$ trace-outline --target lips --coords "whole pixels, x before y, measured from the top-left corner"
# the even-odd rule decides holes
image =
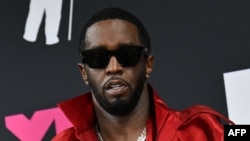
[[[107,83],[106,82],[105,89],[108,94],[115,95],[121,95],[126,91],[127,87],[127,85],[125,81],[118,79],[113,79],[111,81],[110,79]]]

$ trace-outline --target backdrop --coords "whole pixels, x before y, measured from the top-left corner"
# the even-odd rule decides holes
[[[112,0],[9,0],[1,1],[1,20],[0,25],[1,29],[0,36],[1,40],[0,67],[0,140],[5,141],[49,141],[56,133],[71,125],[56,107],[57,103],[66,99],[77,96],[90,89],[84,85],[76,64],[81,60],[78,51],[78,38],[83,25],[92,14],[103,8],[111,6],[118,6],[127,10],[139,17],[149,31],[152,42],[152,52],[155,56],[155,66],[149,81],[155,88],[170,107],[181,110],[195,104],[203,104],[213,108],[226,116],[231,115],[239,115],[250,112],[245,105],[238,107],[239,103],[234,102],[235,97],[242,98],[237,101],[248,103],[250,91],[250,47],[250,0],[244,0],[160,0],[156,1]],[[228,107],[234,107],[240,113],[234,114],[228,111]],[[229,88],[239,88],[239,92]],[[235,76],[234,74],[242,74],[243,71],[245,75]],[[242,82],[239,78],[246,78]],[[245,89],[240,88],[243,84]]]

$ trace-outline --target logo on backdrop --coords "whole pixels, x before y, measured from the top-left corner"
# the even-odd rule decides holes
[[[19,114],[8,116],[5,117],[5,120],[6,128],[13,133],[16,137],[22,141],[41,141],[45,135],[49,128],[53,123],[55,124],[56,132],[57,133],[58,133],[67,128],[72,127],[72,125],[65,116],[62,111],[58,108],[49,108],[51,109],[39,110],[35,112],[34,113],[30,119],[29,119],[23,114]]]
[[[61,19],[61,15],[62,7],[63,0],[30,0],[29,10],[24,29],[24,32],[23,37],[26,41],[31,42],[35,42],[37,39],[38,34],[44,15],[45,17],[45,28],[46,45],[53,45],[59,43],[59,38],[58,36]],[[68,40],[71,40],[71,28],[73,5],[73,0],[71,0],[70,5],[69,27]]]

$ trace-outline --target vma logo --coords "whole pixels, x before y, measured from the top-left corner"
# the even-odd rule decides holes
[[[23,38],[27,41],[31,42],[35,42],[37,39],[38,32],[42,21],[44,15],[45,17],[45,29],[46,45],[53,45],[58,43],[59,41],[58,34],[61,20],[61,16],[62,6],[63,0],[30,0],[29,10],[24,30],[24,33]],[[73,4],[73,0],[71,0],[70,4],[70,8],[69,27],[68,40],[71,40],[71,34],[72,18]]]
[[[226,93],[226,97],[228,110],[229,118],[237,124],[250,124],[250,108],[249,110],[250,104],[250,69],[246,69],[244,70],[236,71],[232,72],[224,73],[224,80]]]
[[[59,133],[65,129],[66,129],[73,126],[70,122],[59,108],[49,108],[51,109],[47,109],[35,111],[31,118],[28,118],[23,114],[22,113],[14,115],[10,115],[5,117],[5,125],[7,129],[21,141],[42,141],[46,133],[52,124],[54,124],[56,129],[56,133]]]

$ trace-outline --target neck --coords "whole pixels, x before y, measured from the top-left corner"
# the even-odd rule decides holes
[[[147,84],[145,84],[144,87],[141,97],[136,107],[135,108],[129,115],[121,117],[115,116],[110,114],[105,111],[97,104],[95,104],[95,110],[100,131],[101,134],[104,140],[120,140],[118,141],[127,140],[137,140],[137,139],[146,125],[147,117],[148,119],[149,109],[149,96],[147,88]]]

